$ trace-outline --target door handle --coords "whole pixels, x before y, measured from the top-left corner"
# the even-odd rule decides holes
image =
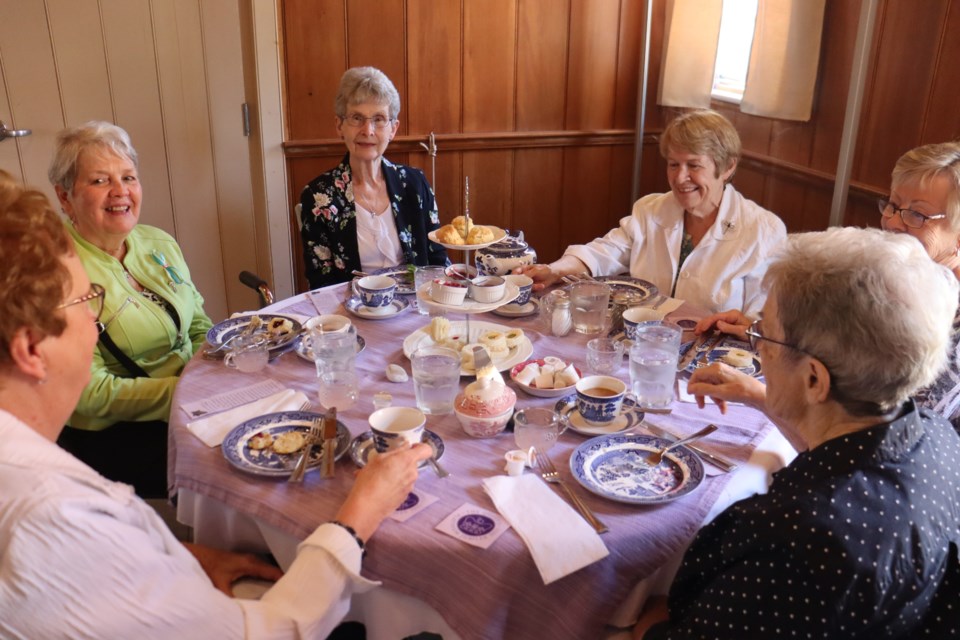
[[[0,141],[10,138],[22,137],[30,135],[33,132],[29,129],[11,129],[0,119]]]

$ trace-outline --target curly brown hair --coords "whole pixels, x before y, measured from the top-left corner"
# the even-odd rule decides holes
[[[0,292],[0,364],[8,364],[10,360],[10,341],[18,330],[28,326],[46,336],[60,335],[67,326],[63,314],[56,310],[70,284],[70,274],[60,258],[73,252],[72,242],[63,223],[45,195],[40,191],[23,186],[8,173],[0,168]]]

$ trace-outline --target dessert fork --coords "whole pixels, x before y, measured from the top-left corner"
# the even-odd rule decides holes
[[[551,484],[557,484],[562,488],[585,520],[594,528],[597,533],[606,533],[608,529],[592,512],[586,504],[564,483],[552,462],[545,453],[535,451],[536,463],[540,470],[541,479]]]
[[[717,426],[709,423],[706,427],[683,439],[671,443],[659,451],[647,453],[644,457],[646,463],[653,467],[659,466],[662,461],[663,455],[669,451],[679,446],[701,438],[717,430]]]

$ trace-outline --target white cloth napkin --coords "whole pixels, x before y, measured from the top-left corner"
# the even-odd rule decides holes
[[[269,396],[210,416],[187,423],[187,428],[209,447],[219,446],[224,438],[233,428],[249,419],[270,413],[282,411],[293,411],[299,409],[309,402],[304,392],[286,389]]]
[[[672,298],[668,298],[655,310],[662,314],[662,317],[676,310],[686,302],[682,299]]]
[[[523,539],[531,554],[545,584],[549,584],[607,556],[609,552],[597,533],[582,517],[536,475],[526,474],[518,477],[494,476],[483,480],[484,489],[489,494],[498,510]]]

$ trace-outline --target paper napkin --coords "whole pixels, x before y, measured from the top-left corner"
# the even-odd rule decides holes
[[[549,584],[597,561],[607,556],[609,552],[599,536],[584,519],[537,476],[532,474],[526,474],[518,477],[498,476],[483,479],[484,490],[489,494],[498,510],[524,540],[531,554],[545,584]]]
[[[217,414],[193,421],[186,425],[188,429],[208,446],[213,447],[219,446],[226,435],[235,427],[245,421],[265,414],[282,411],[294,411],[299,409],[309,402],[306,395],[301,392],[285,389],[266,397]]]

